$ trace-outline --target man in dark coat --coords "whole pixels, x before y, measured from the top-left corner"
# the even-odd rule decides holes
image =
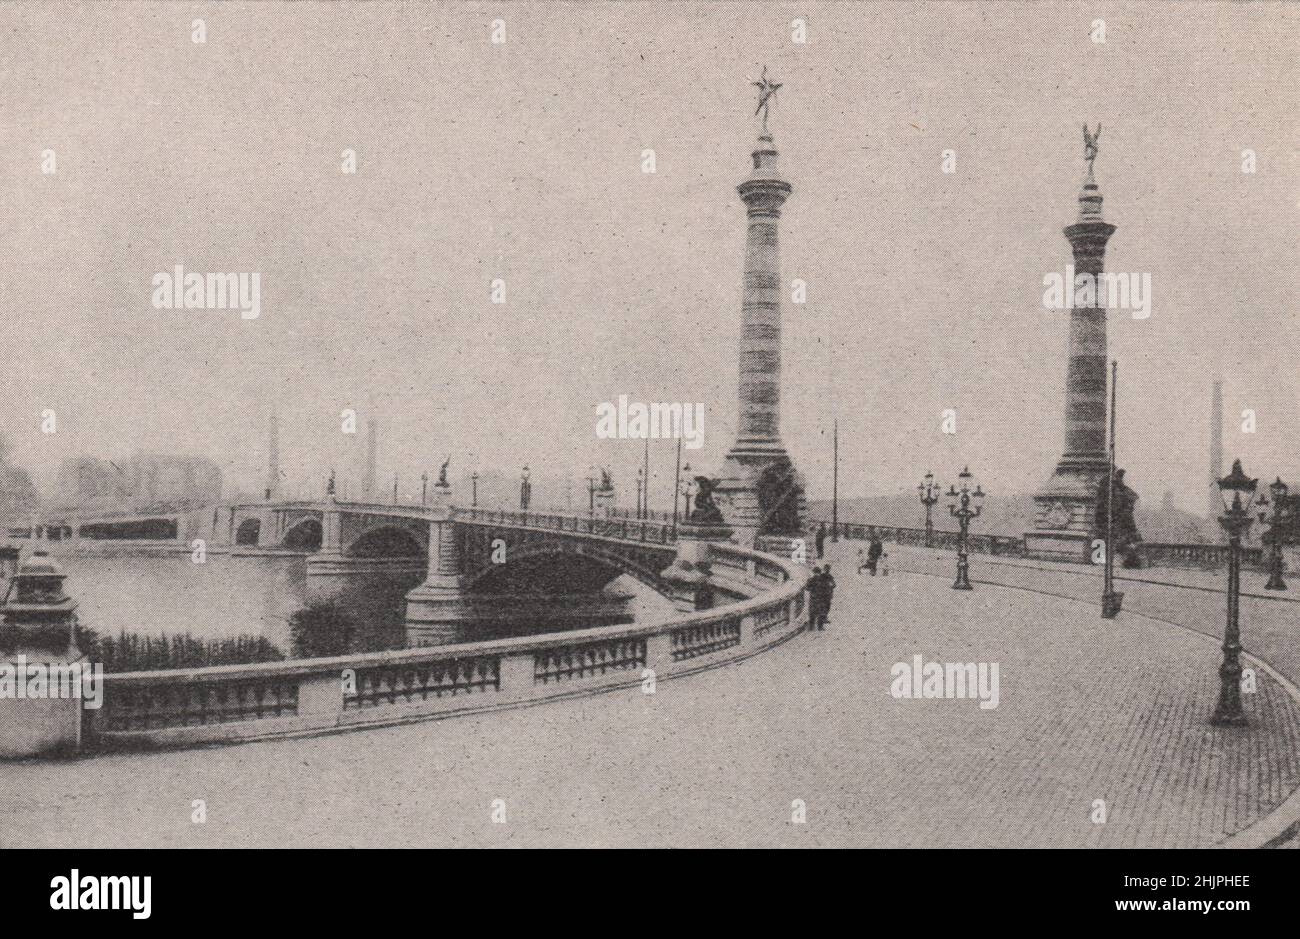
[[[1104,537],[1106,533],[1107,515],[1110,490],[1114,491],[1114,503],[1112,521],[1112,549],[1116,557],[1122,560],[1125,568],[1141,567],[1141,559],[1138,548],[1142,538],[1135,521],[1135,509],[1139,496],[1124,482],[1125,470],[1116,468],[1112,482],[1108,483],[1107,478],[1103,476],[1098,485],[1096,508],[1094,520],[1094,537]]]
[[[824,558],[824,545],[827,533],[825,522],[822,522],[817,531],[815,537],[816,554],[818,561]]]
[[[826,564],[822,572],[822,614],[818,629],[824,629],[828,622],[829,611],[833,600],[833,593],[836,585],[830,571],[830,565]]]
[[[883,553],[883,544],[879,539],[873,537],[868,550],[866,566],[871,575],[875,577],[877,570],[877,566]]]
[[[820,628],[820,623],[823,613],[824,592],[821,567],[814,567],[813,573],[808,582],[807,587],[809,610],[809,629]]]

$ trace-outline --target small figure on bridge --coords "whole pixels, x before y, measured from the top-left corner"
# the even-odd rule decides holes
[[[1116,468],[1111,485],[1104,475],[1098,485],[1096,512],[1094,520],[1095,537],[1105,537],[1107,529],[1107,509],[1112,488],[1114,495],[1114,505],[1111,520],[1111,548],[1126,568],[1141,567],[1141,560],[1136,547],[1143,540],[1135,522],[1135,507],[1139,497],[1136,492],[1124,483],[1125,470]]]
[[[607,468],[601,468],[601,491],[607,492],[613,490],[612,476]]]
[[[859,566],[858,573],[865,569],[869,572],[871,576],[875,576],[877,572],[877,567],[884,554],[882,542],[877,538],[873,537],[868,548],[865,560]]]
[[[809,599],[810,627],[821,631],[825,628],[835,585],[835,581],[830,573],[830,564],[823,568],[815,566],[813,575],[809,580],[807,588]]]
[[[335,477],[335,473],[333,469],[331,469],[328,476],[326,492],[327,497],[331,497],[335,495],[336,490]]]
[[[821,522],[815,536],[816,556],[819,561],[824,558],[824,545],[827,534],[827,530],[825,522]]]
[[[820,628],[824,629],[828,622],[829,611],[832,605],[834,592],[836,583],[831,573],[831,567],[829,563],[823,567],[822,575],[824,596],[822,618]]]
[[[689,517],[690,523],[705,525],[721,525],[724,521],[722,513],[713,500],[712,495],[720,481],[703,476],[695,476],[697,489],[693,498],[694,502],[694,508]]]

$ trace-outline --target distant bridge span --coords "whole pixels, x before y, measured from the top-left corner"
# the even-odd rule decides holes
[[[674,587],[661,574],[676,557],[676,537],[672,524],[645,520],[454,507],[445,504],[423,506],[328,500],[238,504],[227,508],[226,538],[232,546],[271,551],[287,550],[307,553],[309,574],[336,576],[360,572],[379,566],[415,567],[423,562],[431,583],[480,594],[544,593],[554,595],[596,592],[624,573],[668,598],[675,598]]]

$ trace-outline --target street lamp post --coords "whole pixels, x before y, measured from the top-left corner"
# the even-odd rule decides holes
[[[1225,510],[1219,521],[1229,537],[1229,549],[1227,619],[1222,648],[1224,655],[1219,671],[1221,683],[1219,699],[1211,722],[1217,725],[1243,725],[1248,723],[1241,706],[1240,689],[1241,680],[1239,612],[1241,541],[1253,524],[1250,509],[1258,481],[1245,476],[1240,460],[1235,460],[1230,474],[1217,482]],[[1231,504],[1227,499],[1231,492]]]
[[[968,532],[970,521],[980,515],[985,494],[977,483],[973,490],[969,487],[974,478],[967,467],[957,476],[961,487],[951,486],[947,496],[950,501],[949,507],[951,515],[958,519],[960,528],[957,561],[957,576],[952,589],[965,590],[973,590],[968,575],[968,556],[967,552]]]
[[[940,499],[942,493],[941,486],[937,485],[931,472],[926,472],[923,483],[917,486],[921,502],[925,508],[925,546],[929,548],[933,547],[933,533],[932,508]]]
[[[472,492],[472,508],[477,508],[477,486],[479,475],[476,470],[471,474]]]
[[[521,478],[520,501],[521,510],[526,511],[529,509],[531,498],[530,469],[527,465],[523,466]]]
[[[690,477],[691,467],[688,461],[686,464],[679,466],[677,473],[678,478],[675,485],[674,498],[673,532],[675,537],[679,517],[678,508],[678,496],[684,497],[684,502],[681,516],[689,520],[691,512],[690,499]]]
[[[596,487],[595,469],[594,466],[589,469],[589,475],[587,479],[589,486],[589,517],[594,517],[594,495]]]
[[[421,476],[422,484],[422,497],[421,502],[422,506],[427,505],[427,490],[428,472],[424,471]]]
[[[1289,490],[1286,484],[1278,478],[1268,488],[1273,497],[1272,504],[1272,524],[1266,536],[1270,543],[1270,557],[1269,578],[1264,587],[1268,590],[1288,590],[1287,586],[1283,578],[1284,561],[1282,552],[1283,532],[1283,512]],[[1258,503],[1262,508],[1268,505],[1267,501],[1262,495]],[[1261,511],[1258,516],[1262,525],[1265,521],[1265,512]]]
[[[836,544],[838,540],[838,420],[836,417],[833,428],[833,473],[831,541]]]
[[[644,514],[642,493],[644,484],[643,469],[639,467],[637,473],[636,488],[637,503],[636,514],[637,519],[643,518]]]
[[[394,474],[393,493],[393,504],[396,505],[398,501],[398,475],[397,473]]]

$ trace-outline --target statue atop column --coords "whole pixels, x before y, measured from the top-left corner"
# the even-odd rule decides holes
[[[767,76],[767,69],[764,65],[760,81],[751,82],[751,84],[759,89],[758,105],[755,112],[755,116],[762,114],[762,133],[765,137],[769,134],[767,123],[770,104],[770,100],[783,84],[770,82]]]
[[[447,473],[451,458],[450,454],[441,465],[439,475],[436,486],[440,488],[449,488],[450,485],[447,478]]]
[[[1098,152],[1098,142],[1101,131],[1101,124],[1099,123],[1095,132],[1090,133],[1086,122],[1083,126],[1083,131],[1085,154],[1085,160],[1088,165],[1088,180],[1092,181],[1094,177],[1093,168]]]

